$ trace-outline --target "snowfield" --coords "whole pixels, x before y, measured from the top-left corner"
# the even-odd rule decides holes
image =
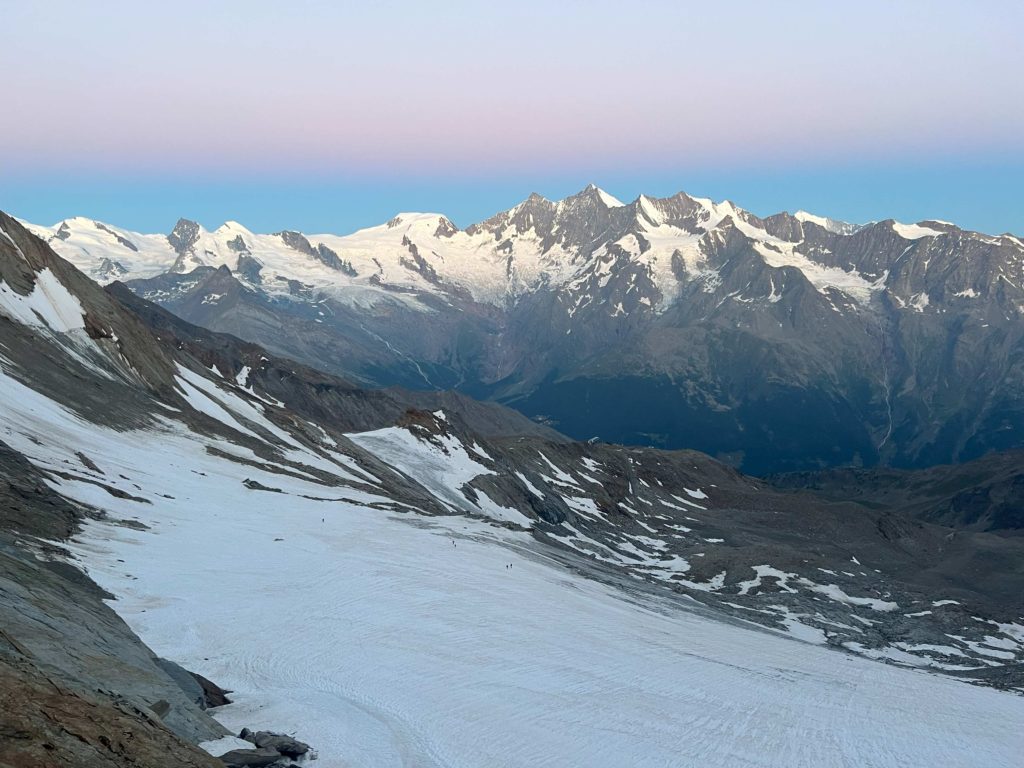
[[[121,432],[87,423],[0,371],[1,438],[43,468],[74,468],[79,478],[52,481],[64,495],[108,510],[114,520],[90,522],[71,548],[93,579],[118,597],[113,606],[151,648],[233,690],[234,703],[215,712],[226,727],[286,730],[318,749],[318,766],[703,766],[1013,767],[1024,752],[1024,698],[843,654],[734,622],[719,621],[591,580],[549,560],[531,535],[460,516],[434,517],[372,509],[367,505],[387,499],[346,487],[343,501],[316,500],[340,495],[309,478],[240,464],[230,457],[253,458],[250,450],[215,437],[202,437],[165,418],[156,429]],[[429,471],[434,455],[399,455],[397,433],[383,430],[356,438],[412,475]],[[110,484],[138,498],[117,498],[96,483]],[[119,517],[149,526],[141,531],[117,523]],[[276,490],[251,491],[245,479]],[[473,469],[465,456],[458,473]],[[75,455],[80,450],[99,470]]]
[[[224,462],[174,484],[178,496],[152,510],[152,532],[93,523],[76,547],[95,580],[120,596],[114,606],[155,650],[233,689],[235,702],[217,715],[229,728],[274,727],[294,733],[318,748],[321,766],[673,766],[1011,766],[1024,750],[1024,699],[924,673],[899,669],[649,603],[631,602],[620,593],[531,557],[528,537],[457,518],[398,517],[362,508],[243,490],[235,469]]]

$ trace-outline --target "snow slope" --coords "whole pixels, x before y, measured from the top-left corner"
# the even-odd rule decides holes
[[[631,604],[614,592],[528,557],[526,539],[469,522],[424,527],[364,509],[289,499],[287,506],[268,494],[210,516],[193,504],[204,492],[197,486],[162,514],[154,534],[94,525],[78,545],[95,579],[122,597],[117,608],[159,653],[181,660],[240,693],[220,717],[230,727],[273,722],[318,746],[323,766],[340,765],[637,765],[803,765],[952,766],[1011,765],[1023,748],[1024,699],[892,668],[683,613],[660,613],[655,605]],[[288,619],[268,627],[269,616]]]
[[[49,269],[45,269],[36,275],[35,284],[31,293],[24,296],[14,291],[0,280],[0,315],[29,326],[48,329],[57,333],[63,333],[84,328],[84,318],[82,308],[76,297],[71,294],[63,284],[59,282]]]
[[[168,420],[158,430],[118,432],[87,423],[2,373],[0,393],[6,409],[0,437],[43,467],[64,465],[80,450],[104,473],[98,477],[152,503],[117,497],[83,479],[53,480],[63,494],[149,526],[141,531],[108,522],[91,522],[72,547],[93,578],[119,598],[112,605],[154,650],[235,690],[235,703],[216,712],[227,727],[282,728],[317,746],[320,766],[815,766],[1010,766],[1024,750],[1024,698],[841,654],[734,623],[720,622],[583,578],[545,559],[530,536],[461,517],[434,518],[369,509],[373,495],[344,488],[345,501],[323,501],[332,494],[311,479],[232,461],[248,451],[223,439],[199,436]],[[356,438],[368,445],[396,445],[391,435]],[[243,479],[280,491],[251,490]]]

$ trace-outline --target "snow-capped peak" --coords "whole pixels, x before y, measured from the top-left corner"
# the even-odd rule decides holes
[[[794,218],[803,223],[812,223],[834,233],[841,234],[848,234],[855,228],[854,225],[841,221],[816,215],[803,210],[799,210],[794,214]]]
[[[638,212],[655,226],[659,226],[663,223],[664,219],[663,215],[652,202],[649,198],[641,194],[637,199]]]
[[[625,204],[602,189],[593,184],[589,184],[585,191],[595,193],[598,199],[608,208],[615,208],[624,207]]]
[[[661,297],[657,302],[667,305],[679,295],[679,264],[685,265],[689,276],[706,269],[705,235],[734,228],[769,254],[772,266],[798,266],[818,287],[848,284],[847,276],[818,273],[824,268],[800,246],[805,236],[820,246],[810,229],[820,227],[842,238],[863,228],[800,210],[794,216],[806,229],[779,227],[731,203],[679,193],[666,199],[639,194],[628,206],[592,183],[578,193],[554,202],[535,193],[509,210],[461,230],[439,212],[404,211],[386,222],[345,235],[290,232],[258,235],[231,219],[209,233],[194,221],[181,219],[169,235],[140,234],[79,217],[48,227],[30,228],[96,280],[148,278],[167,272],[183,273],[199,267],[252,268],[252,259],[261,268],[261,291],[291,296],[299,282],[315,295],[353,301],[387,293],[388,300],[417,301],[412,297],[435,293],[472,296],[476,301],[502,305],[540,287],[568,285],[593,269],[594,260],[606,255],[610,246],[629,252],[647,271]],[[915,224],[883,223],[909,241],[951,232],[949,225],[926,221]],[[876,277],[852,285],[855,299],[870,295]]]
[[[228,220],[215,230],[214,234],[231,236],[236,234],[251,235],[254,233],[243,225],[236,221],[232,220]]]

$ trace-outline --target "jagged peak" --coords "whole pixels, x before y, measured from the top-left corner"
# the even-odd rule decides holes
[[[556,204],[547,198],[536,192],[531,192],[527,198],[507,211],[503,212],[512,215],[521,210],[530,211],[542,208],[549,208]]]
[[[201,225],[197,222],[183,217],[180,217],[176,223],[172,232],[177,231],[180,229],[190,229],[194,228],[201,229]]]
[[[179,253],[179,255],[192,248],[199,239],[204,230],[197,222],[184,218],[179,218],[172,232],[167,236],[167,240],[175,251]]]
[[[566,198],[562,202],[567,202],[582,199],[597,200],[607,208],[617,208],[624,207],[625,204],[593,183],[589,183],[584,189],[577,193]]]
[[[644,194],[640,194],[630,205],[634,208],[637,217],[644,219],[654,226],[659,226],[664,223],[664,215],[656,200],[653,200]]]

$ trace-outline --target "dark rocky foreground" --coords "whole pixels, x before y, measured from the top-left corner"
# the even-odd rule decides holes
[[[0,763],[3,768],[54,768],[66,766],[97,767],[144,766],[184,768],[222,768],[222,763],[174,734],[150,709],[138,707],[110,692],[91,692],[80,686],[68,685],[65,678],[50,677],[29,660],[14,658],[5,651],[0,657]]]
[[[193,744],[222,737],[228,732],[204,710],[228,703],[227,693],[209,680],[155,655],[103,601],[110,597],[85,574],[58,558],[66,553],[52,542],[70,537],[84,518],[103,514],[70,503],[47,487],[39,471],[0,441],[0,768],[112,768],[131,765],[152,768],[211,768],[282,765],[309,752],[309,746],[282,734],[244,731],[242,735],[253,743],[253,750],[233,750],[217,760]]]
[[[99,513],[71,504],[48,488],[39,472],[0,442],[0,766],[12,768],[59,766],[216,766],[221,765],[191,743],[221,737],[226,731],[204,711],[205,700],[198,682],[184,674],[194,687],[190,697],[179,669],[154,655],[103,600],[108,596],[81,571],[52,557],[62,554],[58,546],[40,542],[67,539],[85,516]]]

